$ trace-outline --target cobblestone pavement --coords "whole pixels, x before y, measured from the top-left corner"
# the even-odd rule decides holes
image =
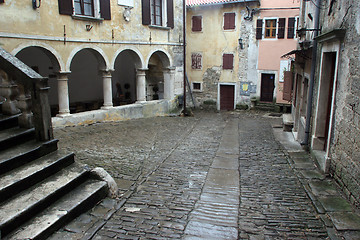
[[[230,221],[231,225],[237,226],[235,233],[228,234],[225,227],[223,237],[206,235],[208,239],[329,239],[327,228],[317,213],[297,176],[288,163],[288,156],[279,143],[275,140],[272,130],[272,124],[280,124],[280,119],[263,117],[264,113],[256,113],[242,111],[220,113],[196,112],[194,117],[183,118],[175,117],[151,118],[112,123],[104,123],[81,127],[72,127],[55,130],[55,136],[60,140],[59,147],[76,153],[77,161],[95,167],[100,166],[109,172],[118,183],[121,195],[119,199],[106,199],[93,209],[79,217],[53,235],[51,239],[205,239],[204,235],[195,231],[204,231],[204,227],[192,223],[201,213],[214,214],[207,229],[223,227]],[[216,212],[216,207],[207,206],[203,209],[204,198],[209,196],[204,189],[211,179],[211,174],[215,161],[219,160],[219,150],[226,139],[222,138],[223,131],[230,133],[229,126],[236,126],[233,132],[237,137],[235,160],[237,165],[229,164],[237,167],[238,176],[238,190],[236,202],[226,198],[223,202],[233,202],[239,208],[236,213],[229,212],[225,222],[220,219],[222,213]],[[330,239],[337,239],[334,233]]]

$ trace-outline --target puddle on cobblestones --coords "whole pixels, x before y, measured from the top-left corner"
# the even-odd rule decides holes
[[[137,212],[141,211],[141,208],[131,207],[125,208],[125,211],[128,212]]]

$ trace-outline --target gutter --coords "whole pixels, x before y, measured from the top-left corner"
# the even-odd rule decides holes
[[[315,4],[316,9],[315,16],[314,29],[315,27],[312,53],[311,72],[310,76],[309,89],[307,103],[306,121],[305,130],[305,135],[303,140],[300,145],[307,146],[309,145],[309,139],[311,124],[312,112],[314,87],[315,77],[317,57],[317,50],[318,40],[317,38],[319,30],[319,28],[320,8],[317,6],[321,6],[321,0],[316,0],[316,6]]]

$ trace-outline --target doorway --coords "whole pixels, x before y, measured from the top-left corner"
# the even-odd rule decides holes
[[[265,102],[273,102],[274,93],[275,83],[275,74],[270,74],[262,73],[261,76],[261,90],[260,101]]]
[[[220,110],[234,110],[235,94],[235,86],[233,85],[220,85]]]
[[[314,147],[318,150],[326,150],[328,141],[331,116],[333,97],[333,93],[335,77],[337,52],[323,52],[321,74],[319,91],[316,120],[315,135],[318,140],[317,142],[320,144]]]

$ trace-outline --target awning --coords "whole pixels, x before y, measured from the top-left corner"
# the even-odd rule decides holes
[[[293,50],[281,56],[281,58],[291,58],[291,55],[295,55],[294,54],[298,56],[302,57],[306,59],[310,59],[310,58],[307,54],[307,50],[303,49],[298,50],[296,49],[294,50]]]

